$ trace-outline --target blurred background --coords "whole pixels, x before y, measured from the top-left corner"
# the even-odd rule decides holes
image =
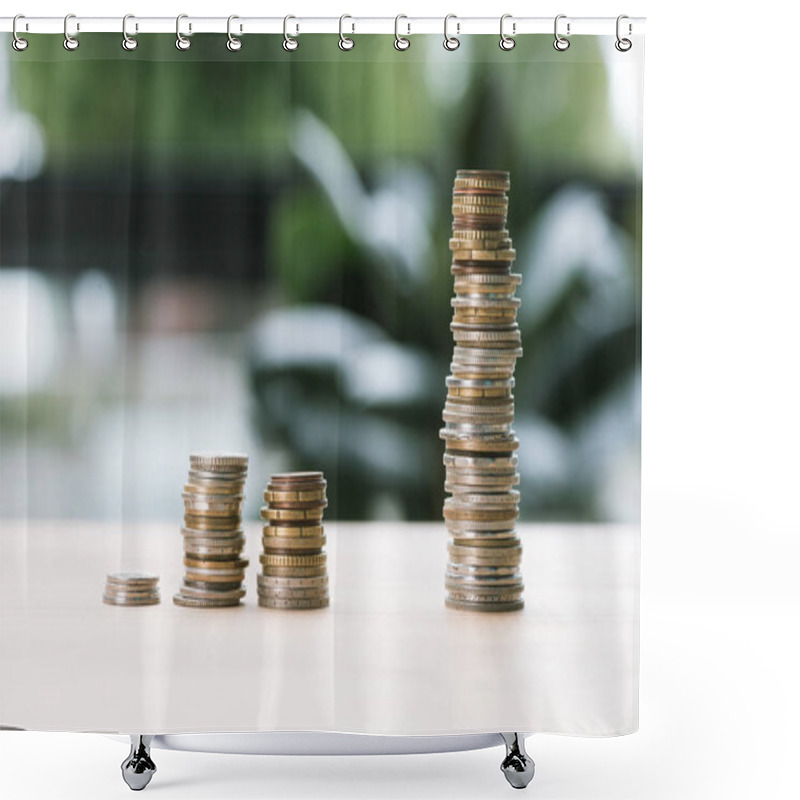
[[[575,38],[567,54],[556,53],[548,37],[524,37],[510,54],[499,51],[495,37],[466,37],[457,53],[444,52],[440,37],[418,37],[406,53],[396,53],[390,37],[360,37],[352,53],[339,53],[335,37],[309,36],[295,54],[284,53],[275,36],[246,37],[242,52],[230,54],[215,36],[178,54],[171,36],[148,36],[134,53],[123,52],[117,36],[95,34],[74,53],[64,52],[59,37],[32,36],[28,53],[16,54],[7,36],[0,46],[0,510],[6,518],[180,519],[189,451],[208,448],[249,453],[248,515],[256,519],[262,489],[271,471],[321,468],[329,479],[330,519],[440,519],[444,491],[440,429],[451,352],[450,204],[453,179],[458,168],[507,169],[511,174],[509,225],[523,278],[519,319],[525,351],[516,369],[516,429],[520,444],[522,518],[528,520],[638,521],[640,428],[641,91],[638,66],[615,58],[610,38]]]

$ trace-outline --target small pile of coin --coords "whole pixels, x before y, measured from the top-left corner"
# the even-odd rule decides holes
[[[329,603],[327,567],[327,558],[324,548],[326,541],[322,524],[323,509],[327,506],[326,483],[322,472],[297,472],[272,475],[263,496],[266,504],[261,510],[261,516],[264,521],[262,541],[264,550],[260,557],[262,571],[258,576],[258,602],[261,607],[287,609],[310,609],[326,607]]]
[[[160,596],[158,584],[158,576],[144,573],[125,572],[108,574],[103,598],[103,602],[110,605],[125,606],[135,606],[154,605],[160,603]]]
[[[454,313],[451,328],[455,342],[443,419],[446,425],[439,433],[445,442],[446,492],[453,495],[445,500],[443,514],[451,538],[446,576],[447,606],[480,611],[510,611],[522,608],[521,544],[515,528],[519,504],[517,454],[519,443],[512,428],[514,418],[513,377],[516,359],[522,355],[521,337],[516,315],[520,300],[514,295],[522,276],[510,272],[515,255],[506,225],[510,179],[507,171],[459,170],[455,180],[453,199],[452,271],[455,282]]]
[[[246,593],[243,583],[246,568],[249,562],[241,557],[245,539],[242,523],[242,510],[248,463],[247,455],[224,453],[196,453],[190,455],[189,477],[182,494],[185,508],[184,524],[182,528],[185,574],[179,590],[173,597],[174,603],[181,606],[206,608],[237,606]]]

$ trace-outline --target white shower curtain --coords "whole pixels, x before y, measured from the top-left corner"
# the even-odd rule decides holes
[[[633,732],[638,724],[642,44],[620,53],[612,36],[576,37],[563,53],[545,36],[520,37],[509,53],[498,48],[496,37],[465,37],[454,53],[443,49],[441,37],[417,36],[408,51],[396,51],[391,37],[363,36],[345,53],[331,36],[305,37],[296,52],[286,52],[274,36],[251,36],[237,53],[210,35],[180,53],[172,36],[150,35],[131,53],[120,48],[118,35],[96,34],[68,53],[57,37],[32,37],[29,49],[16,53],[8,36],[0,49],[0,385],[2,626],[0,630],[0,724],[13,728],[134,733],[313,730],[409,735],[509,730],[600,736]],[[446,607],[445,444],[440,437],[453,355],[453,189],[458,169],[508,172],[508,238],[513,241],[521,346],[513,387],[525,608],[494,613]],[[209,451],[248,455],[242,516],[245,595],[236,607],[187,608],[172,601],[186,577],[183,495],[193,453]],[[328,502],[323,515],[329,606],[305,610],[261,607],[262,511],[272,475],[301,471],[323,472]],[[108,574],[142,571],[159,577],[160,604],[125,607],[102,602]]]

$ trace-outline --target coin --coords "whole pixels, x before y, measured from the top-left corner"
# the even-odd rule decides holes
[[[316,598],[280,598],[272,596],[259,596],[258,601],[258,605],[262,607],[289,610],[324,608],[329,606],[329,597],[327,596]]]
[[[241,472],[247,470],[249,460],[247,454],[222,452],[214,451],[203,451],[190,454],[190,464],[192,469],[198,469],[206,471],[221,472],[229,473],[232,472]]]
[[[215,589],[202,589],[187,584],[185,579],[180,588],[180,593],[185,597],[189,597],[205,599],[218,599],[222,600],[241,599],[245,594],[245,588],[222,591]]]
[[[264,554],[260,556],[261,563],[266,566],[285,567],[303,567],[320,566],[326,564],[327,555],[323,553],[319,554],[290,555],[280,554]]]
[[[231,607],[241,605],[240,598],[234,598],[230,599],[226,598],[210,596],[206,597],[196,597],[179,592],[172,596],[175,605],[187,607],[200,608]]]
[[[447,597],[445,601],[446,605],[453,609],[469,611],[494,612],[503,612],[520,610],[524,608],[524,600],[520,599],[515,601],[505,603],[490,601],[471,602],[462,600],[458,600]]]
[[[324,529],[322,525],[311,525],[307,526],[300,524],[277,524],[272,523],[263,525],[262,530],[264,536],[295,538],[320,537],[323,535]]]
[[[225,561],[211,561],[197,560],[189,558],[184,558],[183,562],[185,566],[196,569],[226,569],[230,570],[237,569],[245,569],[249,564],[249,559],[236,559]]]
[[[138,597],[133,597],[126,595],[120,595],[104,593],[102,600],[106,605],[125,606],[138,606],[155,605],[160,603],[160,596],[157,592]]]
[[[300,576],[290,576],[258,575],[258,585],[278,590],[282,589],[305,588],[321,588],[328,586],[328,575],[302,577]]]
[[[260,514],[262,519],[273,521],[310,521],[317,522],[322,519],[323,509],[319,507],[307,509],[303,509],[262,507]]]
[[[324,535],[319,537],[304,537],[294,538],[284,537],[262,536],[262,542],[265,552],[300,550],[317,550],[323,547],[326,543],[326,538]]]
[[[141,586],[152,586],[158,583],[159,577],[153,574],[138,572],[121,572],[108,574],[106,579],[108,584],[117,584],[124,587]]]

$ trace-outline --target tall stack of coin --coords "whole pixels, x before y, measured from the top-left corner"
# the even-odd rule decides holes
[[[327,607],[329,603],[327,568],[324,546],[326,541],[322,524],[323,509],[327,506],[326,483],[322,472],[296,472],[272,475],[263,496],[266,504],[261,510],[261,516],[265,521],[262,538],[263,552],[260,556],[263,571],[258,576],[259,606],[286,609],[309,609]]]
[[[245,569],[249,562],[241,557],[245,541],[242,525],[242,510],[248,463],[247,455],[224,453],[196,453],[190,455],[190,471],[183,495],[185,510],[183,533],[185,575],[179,590],[173,598],[176,605],[192,607],[222,607],[239,605],[246,592],[243,584]]]
[[[513,377],[516,359],[522,355],[521,338],[516,316],[519,300],[514,293],[522,278],[510,270],[516,255],[506,225],[510,179],[507,171],[459,170],[455,179],[453,205],[452,271],[455,281],[454,314],[451,327],[455,343],[443,418],[446,426],[439,433],[445,444],[446,490],[451,496],[444,501],[444,518],[451,537],[446,578],[447,606],[480,611],[510,611],[522,608],[521,544],[515,528],[519,504],[517,454],[519,443],[512,428],[514,418]]]

